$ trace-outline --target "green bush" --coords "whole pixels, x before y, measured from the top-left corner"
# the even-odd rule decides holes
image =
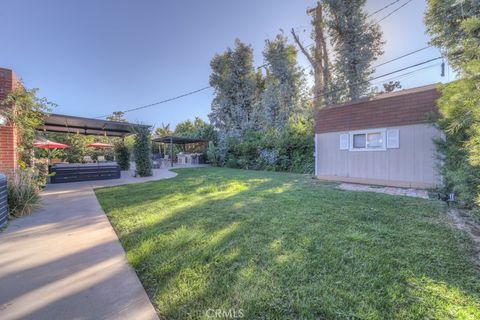
[[[115,144],[115,154],[117,163],[120,167],[120,169],[125,171],[130,169],[130,152],[127,146],[122,142]]]
[[[8,178],[8,197],[9,215],[17,217],[30,214],[35,207],[40,201],[37,177],[33,169],[31,169],[18,170]]]
[[[443,95],[437,101],[439,106],[440,116],[437,122],[438,127],[445,133],[445,139],[436,141],[438,154],[441,160],[441,171],[443,179],[443,188],[445,193],[454,192],[460,206],[470,209],[480,205],[480,163],[476,163],[475,150],[477,144],[472,145],[471,142],[480,139],[480,132],[476,132],[474,124],[480,119],[480,115],[478,104],[480,101],[480,94],[476,88],[480,85],[480,79],[476,81],[472,81],[468,79],[462,79],[439,87]]]
[[[214,142],[213,141],[209,141],[207,152],[206,151],[207,159],[208,163],[213,166],[219,166],[221,165],[220,152],[219,148],[215,146]]]
[[[38,186],[42,187],[46,185],[48,176],[49,175],[48,168],[48,160],[44,159],[36,159],[34,164],[34,168],[36,176],[36,181]]]
[[[136,171],[138,175],[143,176],[150,176],[154,173],[152,171],[151,150],[150,129],[147,127],[140,127],[136,129],[134,148],[134,152],[136,167]]]
[[[263,132],[255,131],[246,132],[242,138],[232,137],[223,140],[219,146],[209,145],[208,158],[213,165],[222,165],[233,168],[238,168],[260,170],[283,171],[302,173],[313,173],[314,169],[314,144],[313,121],[298,120],[290,122],[284,127],[280,129],[271,129]]]

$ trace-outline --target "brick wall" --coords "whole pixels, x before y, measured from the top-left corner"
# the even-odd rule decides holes
[[[8,174],[16,168],[18,161],[18,155],[16,151],[18,140],[13,124],[9,124],[5,125],[0,125],[0,172]],[[5,68],[0,68],[0,101],[3,101],[7,96],[19,83],[13,71]],[[0,105],[0,109],[8,108],[9,106]]]
[[[335,132],[373,128],[377,128],[398,126],[429,122],[428,115],[437,112],[436,100],[440,97],[440,92],[436,89],[436,85],[430,85],[428,86],[420,87],[377,96],[369,99],[364,99],[340,105],[335,106],[319,111],[316,118],[316,123],[315,132],[320,133]]]

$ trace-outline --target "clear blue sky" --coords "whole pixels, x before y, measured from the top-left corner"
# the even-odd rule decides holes
[[[183,0],[167,1],[145,0],[86,0],[76,1],[54,0],[0,0],[1,41],[0,66],[13,69],[29,88],[40,87],[40,95],[59,105],[54,112],[89,117],[95,117],[115,111],[148,104],[208,85],[210,70],[209,63],[213,55],[232,45],[237,37],[253,46],[257,65],[263,64],[261,53],[266,38],[272,38],[282,29],[288,32],[293,26],[299,31],[306,30],[303,36],[306,44],[310,43],[310,21],[305,8],[314,6],[315,0],[244,0],[240,1],[220,0]],[[386,42],[380,63],[425,46],[428,40],[423,23],[423,15],[426,5],[426,0],[414,0],[381,23]],[[156,125],[167,123],[174,125],[180,121],[198,116],[207,119],[212,98],[212,89],[189,97],[126,115],[129,120]],[[440,66],[411,75],[402,81],[404,88],[450,80],[440,77]],[[431,48],[412,56],[379,68],[378,75],[440,55],[437,49]],[[369,0],[366,9],[371,13],[394,0]],[[398,6],[397,4],[373,17],[379,19]],[[301,58],[301,64],[307,66],[305,59]]]

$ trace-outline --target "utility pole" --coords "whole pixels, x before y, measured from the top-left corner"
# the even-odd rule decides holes
[[[315,83],[314,88],[314,105],[316,110],[318,110],[324,106],[332,103],[331,99],[327,93],[329,90],[330,80],[330,74],[328,53],[325,34],[325,22],[323,16],[323,7],[319,0],[316,7],[307,10],[307,14],[312,16],[312,23],[314,27],[314,34],[315,46],[312,51],[309,51],[302,43],[299,37],[292,28],[291,32],[294,40],[311,65],[314,71],[314,79]]]

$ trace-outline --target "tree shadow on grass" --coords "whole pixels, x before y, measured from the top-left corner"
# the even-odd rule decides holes
[[[161,217],[168,206],[157,212],[157,220],[147,215],[148,224],[133,223],[127,230],[120,230],[121,239],[130,261],[136,270],[160,314],[170,318],[205,318],[207,309],[242,309],[247,318],[383,318],[396,315],[440,318],[452,315],[478,315],[479,283],[478,274],[467,261],[468,245],[466,240],[451,230],[438,216],[439,207],[420,200],[399,198],[361,193],[351,193],[324,188],[304,187],[310,183],[300,180],[292,184],[291,175],[261,174],[268,179],[250,183],[248,179],[257,179],[259,174],[249,174],[232,180],[249,187],[221,195],[231,177],[210,179],[200,176],[202,182],[189,184],[180,189],[183,195],[193,197],[192,204],[186,207],[170,208],[174,213]],[[156,191],[155,186],[148,187],[153,194],[146,195],[150,206],[162,201],[175,205],[167,199],[180,192],[174,186]],[[114,220],[122,221],[126,216],[118,218],[114,210],[107,209]],[[132,195],[138,192],[145,194],[143,190],[128,190]],[[133,203],[125,215],[136,207]]]

